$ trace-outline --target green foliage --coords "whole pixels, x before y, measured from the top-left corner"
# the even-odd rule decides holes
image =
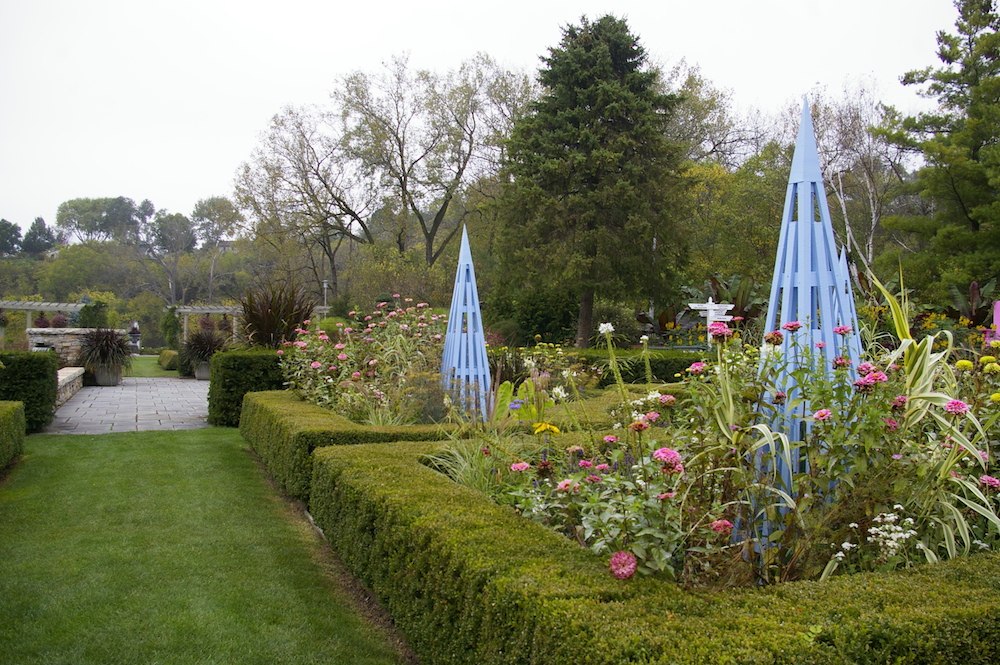
[[[1000,136],[1000,32],[1000,17],[993,2],[978,0],[958,0],[955,4],[959,14],[955,33],[938,32],[938,56],[943,66],[908,72],[903,78],[903,84],[927,86],[922,94],[937,100],[938,109],[905,119],[894,118],[896,131],[890,137],[898,144],[921,152],[926,165],[918,173],[912,189],[930,200],[932,205],[924,214],[887,219],[889,226],[911,233],[927,245],[922,253],[901,255],[908,282],[922,295],[944,304],[950,301],[949,284],[967,285],[976,280],[982,283],[1000,276],[1000,218],[995,180],[1000,173],[1000,150],[996,145]],[[928,274],[910,274],[909,266],[915,263],[927,269]]]
[[[257,349],[255,350],[233,350],[215,354],[211,361],[211,375],[208,400],[208,423],[216,426],[239,427],[244,395],[249,392],[279,390],[284,387],[284,379],[278,357],[273,350]]]
[[[538,77],[545,91],[529,112],[516,121],[508,145],[512,185],[505,193],[504,204],[510,212],[507,221],[507,265],[565,285],[580,300],[577,346],[588,344],[594,294],[612,298],[652,297],[670,290],[681,256],[679,243],[670,242],[686,185],[679,173],[681,150],[668,144],[664,131],[679,99],[658,92],[659,72],[647,66],[646,54],[623,20],[605,16],[592,23],[585,18],[579,26],[565,27],[561,44],[551,50]]]
[[[248,341],[251,345],[276,349],[285,341],[294,341],[297,334],[295,329],[301,328],[304,322],[311,317],[315,302],[294,280],[279,282],[263,283],[259,286],[248,289],[241,299],[242,318],[245,323]]]
[[[0,472],[15,459],[23,453],[26,427],[24,406],[23,402],[5,401],[0,401]],[[0,370],[0,376],[2,376],[2,370]]]
[[[176,313],[176,307],[172,306],[165,311],[160,321],[160,329],[163,335],[165,345],[169,348],[177,350],[180,337],[184,327]]]
[[[268,391],[245,394],[239,425],[241,434],[261,459],[270,474],[289,495],[296,499],[307,500],[309,496],[314,449],[325,446],[404,441],[440,440],[452,427],[433,425],[398,426],[361,426],[325,409],[302,401],[291,391]]]
[[[29,433],[41,431],[52,421],[58,389],[57,372],[59,367],[58,356],[53,352],[22,352],[0,351],[0,362],[5,366],[0,371],[0,401],[21,401],[24,405],[26,428]]]
[[[821,583],[790,583],[779,588],[723,591],[709,595],[684,592],[674,585],[646,579],[618,582],[608,575],[605,564],[575,544],[425,467],[418,459],[439,449],[436,443],[399,443],[389,446],[329,447],[316,451],[310,511],[346,564],[380,599],[423,662],[490,664],[536,662],[572,662],[590,665],[647,664],[708,665],[718,663],[845,665],[893,662],[927,662],[986,665],[1000,658],[1000,603],[990,589],[1000,570],[1000,556],[990,554],[899,573],[834,578]]]
[[[572,340],[574,336],[574,326],[579,306],[578,298],[571,289],[555,281],[534,280],[526,284],[518,284],[511,278],[519,272],[513,272],[504,279],[499,280],[495,288],[486,293],[483,311],[484,323],[490,331],[502,338],[501,343],[510,346],[523,346],[531,343],[538,334],[543,341],[551,343],[564,343]]]
[[[108,305],[103,301],[99,300],[95,300],[84,305],[79,312],[78,327],[85,328],[107,328],[109,324],[108,319]]]
[[[683,375],[684,371],[694,362],[703,359],[704,354],[697,352],[661,350],[650,350],[648,357],[654,380],[662,382],[672,382],[677,380],[677,374]],[[609,366],[609,353],[607,349],[595,348],[583,350],[573,350],[572,353],[582,365],[599,368],[602,376],[600,386],[612,385],[615,380]],[[617,350],[617,355],[623,380],[627,383],[646,383],[645,367],[641,360],[641,351]]]
[[[4,219],[0,219],[0,257],[13,256],[19,252],[21,243],[21,232],[18,226]]]
[[[158,358],[158,363],[163,370],[177,370],[178,362],[178,352],[174,350],[169,349],[161,351]]]
[[[56,245],[57,239],[55,234],[51,229],[47,227],[43,218],[37,217],[25,234],[21,245],[22,253],[34,255],[40,255],[51,249]]]

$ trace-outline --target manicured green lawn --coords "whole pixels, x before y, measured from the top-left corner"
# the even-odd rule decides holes
[[[126,373],[126,376],[139,377],[170,377],[177,378],[178,374],[176,370],[163,370],[158,363],[158,358],[154,356],[139,356],[132,358],[132,363],[131,370]]]
[[[27,439],[25,457],[0,486],[0,661],[6,665],[37,663],[221,663],[299,664],[311,663],[397,664],[400,660],[385,637],[352,613],[345,595],[323,571],[314,535],[290,518],[290,510],[267,485],[236,430],[219,428],[174,432],[121,433],[96,436],[34,435]]]

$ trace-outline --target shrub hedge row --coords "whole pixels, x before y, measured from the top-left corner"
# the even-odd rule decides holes
[[[29,433],[40,431],[52,422],[58,388],[58,357],[54,351],[42,352],[26,352],[4,351],[0,353],[0,361],[5,365],[5,369],[0,370],[0,400],[23,402],[27,429]]]
[[[23,453],[26,428],[24,406],[22,402],[6,401],[0,401],[0,470],[6,467],[10,462]]]
[[[160,352],[158,359],[158,363],[161,368],[168,371],[177,370],[178,360],[178,351],[168,349]]]
[[[451,426],[428,425],[406,426],[362,426],[321,407],[302,401],[293,391],[248,392],[244,397],[239,427],[242,435],[261,459],[271,475],[288,495],[299,500],[308,500],[312,473],[313,451],[319,447],[402,441],[440,440]]]
[[[699,352],[664,350],[650,350],[650,367],[655,381],[666,382],[676,381],[675,374],[681,374],[694,362],[704,359],[705,353]],[[626,383],[646,381],[645,365],[638,351],[618,350],[616,354],[623,379]],[[583,349],[570,351],[582,364],[603,368],[607,367],[609,356],[607,349]],[[600,386],[606,386],[614,382],[614,376],[607,370],[601,378]]]
[[[238,427],[244,395],[249,392],[279,390],[284,387],[284,379],[280,367],[279,358],[272,349],[256,349],[254,350],[235,350],[213,354],[211,361],[211,375],[208,402],[208,423],[218,426]]]
[[[766,588],[689,593],[670,583],[647,579],[617,581],[607,572],[604,561],[566,539],[423,466],[418,459],[440,444],[425,443],[325,447],[315,452],[310,507],[312,515],[352,572],[374,591],[424,663],[500,664],[569,662],[592,665],[633,663],[680,664],[832,665],[892,663],[983,665],[1000,661],[1000,555],[992,553],[894,573],[841,576],[822,582],[801,582]]]

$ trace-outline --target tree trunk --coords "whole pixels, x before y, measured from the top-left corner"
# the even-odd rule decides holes
[[[580,306],[578,320],[578,327],[576,339],[576,348],[588,348],[590,343],[590,334],[592,327],[593,319],[594,291],[591,289],[582,293],[580,299]]]

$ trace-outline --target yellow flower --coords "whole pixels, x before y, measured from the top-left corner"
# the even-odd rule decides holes
[[[995,393],[990,396],[990,399],[991,403],[996,404],[1000,404],[1000,393]]]
[[[983,356],[979,358],[979,362],[982,364],[996,363],[997,361],[996,357],[987,355],[988,356]]]
[[[968,360],[963,359],[956,362],[955,366],[957,370],[967,371],[972,370],[974,366],[972,362]]]
[[[986,365],[983,369],[984,373],[992,374],[1000,373],[1000,364],[996,363],[997,362],[993,362]]]
[[[990,344],[991,348],[996,349],[1000,349],[1000,340],[994,340],[990,342]]]
[[[554,434],[559,434],[560,430],[555,426],[548,423],[540,422],[533,425],[535,434],[540,434],[546,432],[550,432]]]

